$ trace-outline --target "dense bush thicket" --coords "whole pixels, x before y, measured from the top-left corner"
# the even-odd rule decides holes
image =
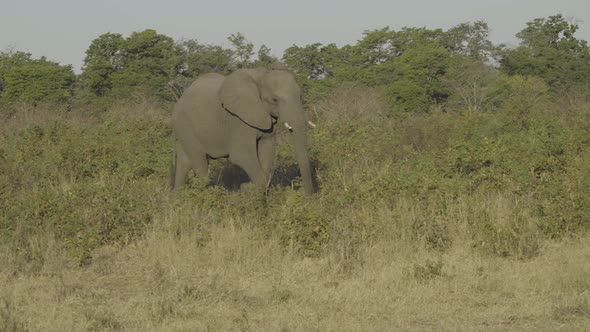
[[[523,44],[513,50],[491,44],[486,23],[461,24],[447,31],[407,28],[397,32],[387,28],[368,32],[354,45],[342,46],[316,44],[287,48],[282,59],[297,73],[306,91],[309,114],[319,125],[310,134],[310,147],[320,192],[311,200],[297,191],[296,164],[289,140],[282,136],[271,193],[234,192],[220,185],[233,170],[223,162],[213,164],[213,186],[193,178],[179,198],[171,199],[166,187],[171,154],[169,104],[191,78],[208,71],[228,72],[236,68],[268,64],[276,60],[263,45],[254,61],[254,46],[240,34],[231,35],[232,50],[191,40],[177,42],[150,29],[127,37],[109,32],[93,41],[88,50],[82,74],[76,79],[70,68],[18,52],[0,54],[0,98],[2,106],[0,136],[0,242],[9,244],[24,266],[33,267],[40,256],[34,236],[47,231],[61,239],[81,264],[92,262],[92,249],[107,243],[125,243],[136,238],[155,217],[173,209],[198,209],[205,217],[194,225],[232,220],[257,225],[267,236],[278,235],[284,245],[307,255],[319,255],[325,250],[340,250],[344,256],[354,257],[354,242],[407,238],[434,250],[446,250],[461,236],[482,252],[502,256],[531,257],[540,250],[540,240],[574,234],[588,226],[590,212],[590,106],[588,88],[590,66],[586,42],[574,38],[576,27],[558,15],[530,22],[518,36]],[[469,222],[461,224],[450,216],[469,215]],[[51,106],[27,105],[49,101]],[[554,73],[556,66],[568,69]]]
[[[371,89],[343,88],[312,107],[319,127],[310,132],[311,153],[321,191],[310,200],[297,190],[296,163],[288,135],[281,136],[273,187],[269,194],[228,190],[220,184],[235,171],[224,162],[214,163],[210,185],[194,178],[176,200],[170,198],[167,185],[171,154],[170,129],[167,109],[126,106],[95,114],[79,110],[64,112],[44,109],[22,110],[2,123],[0,139],[0,231],[2,242],[10,243],[25,263],[36,258],[31,240],[40,232],[50,232],[61,238],[81,262],[90,262],[92,249],[107,243],[126,243],[136,238],[151,221],[175,209],[198,209],[203,217],[191,227],[230,220],[256,225],[267,235],[279,236],[286,247],[292,247],[307,255],[319,255],[336,239],[361,242],[410,238],[434,250],[445,250],[456,240],[459,233],[484,253],[530,257],[537,253],[542,239],[574,234],[587,228],[590,215],[590,124],[590,103],[558,109],[560,102],[538,97],[531,102],[526,80],[514,77],[513,89],[495,112],[454,112],[432,111],[428,113],[386,116],[385,108],[354,100],[372,100],[378,92]],[[467,225],[453,219],[457,213],[471,216]],[[506,207],[491,207],[486,204],[505,201]]]
[[[153,193],[164,189],[158,180],[166,176],[170,158],[170,129],[162,114],[152,114],[143,108],[141,113],[113,110],[101,118],[86,114],[82,115],[58,110],[37,109],[33,110],[21,110],[3,126],[0,141],[0,229],[5,241],[7,236],[19,241],[25,241],[41,230],[48,230],[65,239],[69,247],[77,250],[82,260],[88,248],[116,240],[125,240],[135,237],[151,220],[153,212],[150,207],[154,204],[155,194],[142,197],[144,193]]]

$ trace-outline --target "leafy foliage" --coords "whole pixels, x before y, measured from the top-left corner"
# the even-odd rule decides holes
[[[502,77],[496,69],[472,58],[458,58],[452,61],[448,69],[442,78],[442,82],[449,94],[448,107],[452,109],[474,111],[487,111],[496,109],[502,100],[502,90],[506,87],[501,82]]]
[[[136,194],[143,192],[155,192],[157,179],[167,176],[168,153],[170,129],[160,116],[154,115],[148,118],[145,113],[132,116],[118,112],[110,112],[95,126],[97,119],[93,116],[69,115],[55,111],[50,114],[41,111],[31,114],[18,116],[16,121],[22,116],[37,119],[21,128],[6,126],[0,136],[0,207],[3,212],[0,218],[0,233],[5,235],[9,232],[15,234],[14,241],[24,241],[15,247],[25,250],[28,237],[42,229],[49,230],[64,241],[82,263],[86,261],[89,250],[99,245],[114,241],[127,241],[138,235],[152,217],[147,208],[152,200],[138,201]]]
[[[263,44],[263,46],[262,44],[257,52],[257,60],[253,62],[253,67],[267,67],[272,64],[278,62],[278,60],[275,56],[271,54],[271,49],[267,47],[267,46]]]
[[[233,46],[235,50],[235,54],[237,62],[237,68],[244,68],[249,66],[247,65],[251,62],[251,58],[254,54],[254,45],[246,39],[244,35],[240,33],[236,33],[229,36],[228,40]]]
[[[20,52],[10,52],[8,53],[0,53],[0,103],[26,102],[35,104],[43,101],[59,103],[63,103],[69,101],[72,96],[75,80],[76,79],[71,66],[63,66],[57,63],[50,61],[43,57],[37,60],[31,58],[31,54]]]
[[[486,22],[482,21],[477,21],[475,22],[462,23],[446,31],[442,39],[442,43],[450,52],[474,59],[481,62],[486,62],[495,57],[499,50],[489,39],[489,28]]]
[[[527,27],[516,35],[521,41],[520,46],[513,50],[506,50],[500,62],[502,70],[510,74],[533,75],[541,77],[551,86],[575,83],[587,84],[590,80],[590,51],[586,41],[577,39],[574,35],[578,29],[578,25],[567,22],[561,14],[545,18],[539,18],[527,23]]]
[[[498,66],[501,72],[508,75],[535,76],[542,78],[551,88],[551,92],[572,95],[571,91],[585,91],[590,80],[590,57],[587,41],[576,39],[577,25],[568,22],[560,15],[532,20],[517,36],[522,41],[517,49],[509,49],[502,45],[494,45],[489,39],[489,28],[486,22],[480,21],[461,23],[447,30],[405,27],[396,31],[387,27],[363,32],[363,37],[354,44],[340,47],[334,44],[314,43],[302,46],[294,45],[284,51],[282,59],[297,75],[306,92],[308,102],[318,101],[327,96],[333,89],[344,86],[376,87],[384,91],[389,113],[400,111],[421,112],[448,107],[482,111],[498,108],[507,88],[506,79],[497,72]],[[132,96],[147,97],[165,102],[174,101],[194,78],[201,74],[209,72],[229,73],[235,69],[270,65],[278,60],[266,45],[261,45],[256,51],[254,44],[239,32],[229,36],[230,48],[201,43],[194,39],[175,42],[169,37],[149,29],[126,36],[116,33],[106,33],[93,40],[87,51],[82,73],[78,79],[77,100],[108,106],[113,99],[122,100]],[[74,80],[70,66],[63,66],[44,60],[32,60],[29,54],[21,52],[2,53],[0,64],[0,92],[5,103],[14,101],[37,102],[44,100],[64,102],[71,100]]]
[[[442,83],[442,78],[454,56],[469,57],[483,62],[496,50],[488,38],[488,26],[483,22],[461,24],[445,32],[440,29],[412,28],[404,28],[398,32],[387,28],[365,31],[363,38],[354,45],[340,48],[333,44],[323,45],[316,43],[303,47],[293,46],[286,50],[282,59],[299,75],[311,96],[322,96],[333,86],[352,83],[372,87],[384,87],[391,110],[416,111],[427,111],[431,105],[446,101],[447,94]]]
[[[187,40],[180,43],[180,46],[182,50],[182,56],[185,62],[184,67],[181,72],[184,77],[196,77],[201,74],[210,72],[229,73],[232,67],[233,55],[232,51],[215,45],[211,45],[201,44],[195,40]]]
[[[12,51],[8,52],[4,52],[0,53],[0,93],[4,91],[6,87],[5,77],[7,73],[8,73],[15,68],[20,67],[29,63],[32,61],[31,54],[23,52],[17,51]]]
[[[141,32],[135,32],[125,39],[121,34],[109,33],[101,35],[92,42],[87,51],[83,69],[80,79],[82,89],[81,94],[87,102],[94,102],[98,99],[124,99],[137,92],[164,101],[171,101],[179,97],[185,87],[200,74],[215,72],[227,74],[238,68],[246,67],[265,66],[278,61],[264,44],[260,47],[254,59],[254,45],[240,33],[232,34],[228,39],[233,46],[229,50],[220,46],[199,43],[197,40],[186,40],[174,42],[172,38],[158,33],[154,30],[149,29]]]
[[[181,51],[170,37],[159,34],[154,30],[149,29],[141,32],[134,32],[128,38],[124,38],[119,34],[108,33],[100,36],[91,43],[84,61],[84,71],[80,78],[82,85],[90,95],[100,97],[104,96],[117,97],[124,97],[139,89],[145,89],[147,94],[157,96],[164,99],[171,99],[170,92],[167,87],[167,83],[178,73],[181,66]]]
[[[83,74],[81,75],[80,80],[85,90],[93,95],[101,97],[112,91],[113,85],[111,75],[123,68],[122,50],[125,40],[121,34],[106,33],[93,40],[86,52],[86,56],[84,60]]]
[[[406,111],[427,111],[431,104],[446,100],[446,94],[441,83],[441,78],[447,70],[450,57],[448,51],[441,47],[423,46],[421,47],[415,47],[407,51],[396,60],[397,68],[396,72],[399,79],[393,83],[388,89],[388,95],[392,102],[394,109]]]

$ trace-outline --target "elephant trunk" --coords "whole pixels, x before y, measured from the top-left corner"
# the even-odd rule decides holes
[[[307,138],[306,134],[308,125],[302,105],[297,102],[293,102],[289,108],[283,110],[286,112],[281,112],[281,120],[286,122],[285,126],[291,133],[293,135],[296,153],[296,156],[302,179],[304,189],[306,194],[309,195],[315,192],[312,179],[312,174],[308,150],[307,147]]]
[[[295,139],[295,143],[296,155],[303,183],[303,186],[306,194],[309,195],[315,191],[313,187],[312,175],[311,168],[307,146],[306,130],[304,124],[303,130],[299,130],[293,133]]]

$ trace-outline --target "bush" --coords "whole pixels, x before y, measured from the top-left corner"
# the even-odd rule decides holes
[[[77,118],[73,115],[64,113],[46,114],[42,112],[31,116],[48,119],[22,128],[11,127],[10,121],[5,127],[6,131],[0,142],[2,178],[0,185],[0,207],[4,213],[0,217],[0,232],[5,235],[11,234],[18,243],[39,232],[50,232],[61,238],[81,262],[87,261],[88,252],[97,246],[115,241],[129,241],[141,234],[145,225],[150,223],[157,210],[153,206],[161,197],[155,193],[164,189],[160,186],[168,175],[165,171],[169,163],[169,142],[170,128],[156,112],[151,118],[128,114],[123,117],[115,112],[108,113],[95,127],[93,116]],[[152,193],[150,198],[143,193]]]
[[[230,184],[229,178],[242,180],[244,173],[224,161],[211,162],[211,180],[192,178],[178,199],[169,199],[167,189],[171,152],[170,129],[167,110],[154,109],[148,102],[119,106],[105,112],[95,113],[54,109],[20,110],[2,123],[0,140],[0,240],[13,246],[25,263],[39,261],[28,240],[41,232],[51,232],[82,265],[91,262],[93,249],[104,244],[129,242],[141,236],[146,226],[171,208],[195,209],[210,222],[223,223],[233,220],[238,227],[245,223],[259,230],[262,238],[277,237],[284,248],[307,256],[332,255],[344,271],[351,271],[350,262],[361,262],[357,252],[360,242],[406,240],[430,250],[443,251],[466,241],[483,253],[502,256],[533,257],[540,249],[540,238],[556,238],[584,230],[590,215],[588,172],[590,133],[588,108],[556,112],[550,99],[545,99],[543,85],[532,78],[515,78],[506,103],[496,112],[456,112],[432,111],[420,114],[383,113],[379,90],[354,87],[341,87],[310,108],[316,116],[317,128],[310,130],[310,153],[321,191],[310,199],[298,192],[298,170],[289,136],[279,134],[275,176],[268,194],[251,187],[238,192],[239,183]],[[491,199],[515,201],[499,206],[486,204]],[[472,207],[457,212],[465,201]]]
[[[50,61],[43,57],[40,59],[32,59],[30,54],[21,52],[15,52],[13,53],[0,53],[0,103],[6,104],[23,103],[30,103],[34,104],[43,103],[64,103],[69,102],[73,94],[74,85],[76,78],[71,65],[67,65],[63,66],[57,63]]]

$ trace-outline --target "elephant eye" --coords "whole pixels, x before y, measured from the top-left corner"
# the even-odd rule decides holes
[[[273,97],[272,99],[272,103],[277,104],[279,100],[278,99],[277,97]]]

